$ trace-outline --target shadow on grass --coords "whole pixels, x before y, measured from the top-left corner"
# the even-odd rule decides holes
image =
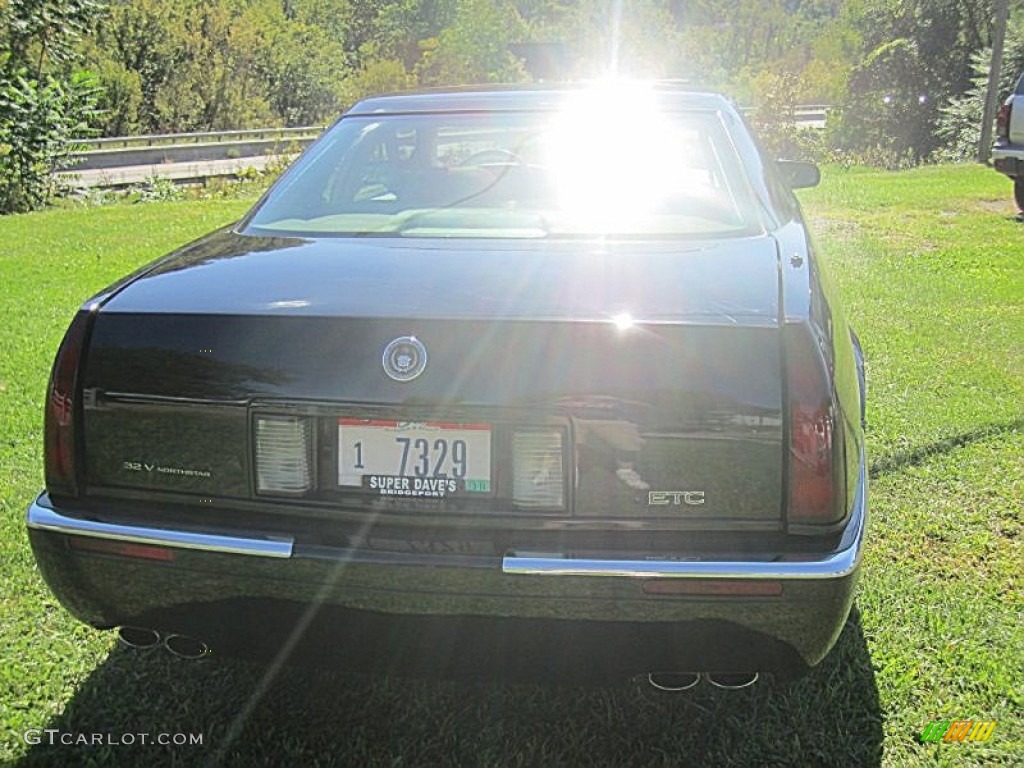
[[[958,448],[970,444],[1024,429],[1024,419],[1018,419],[1001,424],[997,424],[957,435],[920,447],[897,452],[888,456],[883,456],[872,463],[870,469],[870,477],[874,478],[909,467],[920,465],[934,456],[949,453]]]
[[[568,688],[472,683],[409,681],[288,668],[270,681],[261,668],[215,657],[187,663],[160,651],[114,650],[81,686],[63,711],[45,727],[61,732],[54,739],[111,741],[97,745],[48,745],[46,733],[19,764],[24,766],[53,765],[425,765],[707,765],[720,764],[869,766],[881,763],[882,727],[878,691],[856,608],[834,650],[809,676],[785,685],[769,681],[740,692],[719,691],[703,684],[690,693],[664,696],[631,684],[616,688]],[[161,734],[198,734],[202,745],[139,745],[143,732],[153,741]]]

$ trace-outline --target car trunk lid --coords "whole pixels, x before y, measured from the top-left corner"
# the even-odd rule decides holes
[[[487,517],[565,525],[659,520],[714,527],[779,527],[781,518],[782,414],[776,249],[769,236],[720,243],[482,242],[376,241],[271,241],[221,233],[177,254],[114,294],[96,318],[84,377],[87,484],[92,489],[155,489],[205,498],[278,498],[308,509],[375,510],[388,514]],[[469,451],[476,429],[488,431],[487,482],[436,496],[438,483],[422,483],[431,494],[397,495],[352,482],[355,442],[402,441],[398,426],[434,430],[430,451]],[[414,337],[428,353],[424,371],[409,382],[389,378],[383,360],[389,342]],[[260,487],[259,468],[303,460],[309,465],[282,485]],[[456,473],[459,467],[433,453],[423,466],[425,479]],[[413,474],[420,431],[413,431],[405,468]]]

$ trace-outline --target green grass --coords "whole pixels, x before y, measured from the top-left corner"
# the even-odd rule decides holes
[[[26,758],[27,764],[193,764],[211,761],[242,765],[884,765],[1024,764],[1024,223],[1014,217],[1007,180],[982,167],[937,167],[899,173],[827,168],[820,188],[803,193],[804,204],[868,357],[872,520],[856,612],[833,654],[810,676],[792,685],[767,684],[736,694],[709,692],[660,699],[634,689],[567,689],[369,679],[293,669],[275,678],[254,667],[220,658],[180,664],[163,653],[122,651],[109,635],[78,625],[55,603],[35,570],[24,532],[23,509],[41,485],[41,401],[54,350],[79,301],[128,270],[242,212],[246,202],[171,203],[69,210],[0,219],[0,553],[3,557],[0,626],[0,759]],[[19,734],[30,728],[80,733],[202,733],[203,747],[28,747]],[[999,724],[986,744],[919,744],[916,738],[929,720],[994,718]]]

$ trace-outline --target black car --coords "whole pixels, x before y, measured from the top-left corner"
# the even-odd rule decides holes
[[[28,509],[29,536],[42,573],[61,602],[81,620],[140,646],[162,644],[182,656],[221,652],[407,675],[481,673],[564,679],[645,675],[662,688],[687,688],[703,673],[716,684],[743,686],[760,674],[799,675],[827,655],[848,617],[862,552],[867,507],[861,354],[814,251],[791,187],[818,183],[816,167],[766,159],[731,101],[651,83],[422,92],[374,98],[356,104],[279,180],[244,219],[176,251],[116,283],[80,307],[56,356],[45,409],[46,490]]]

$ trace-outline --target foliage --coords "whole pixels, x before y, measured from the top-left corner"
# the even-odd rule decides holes
[[[89,134],[89,121],[95,117],[99,93],[95,77],[89,73],[72,69],[75,38],[102,6],[92,0],[13,0],[0,6],[0,172],[0,214],[28,210],[44,205],[58,183],[51,174],[63,166],[73,147],[71,141]]]
[[[158,0],[115,0],[106,18],[85,47],[85,55],[109,91],[124,97],[111,97],[106,105],[111,111],[101,127],[109,134],[122,127],[137,127],[137,131],[153,133],[261,127],[278,123],[315,124],[325,122],[341,109],[342,82],[346,73],[344,51],[325,28],[286,15],[280,3],[263,0],[246,4],[235,0],[183,0],[171,4]]]
[[[800,95],[833,96],[844,87],[844,66],[834,67],[837,55],[849,59],[856,40],[846,24],[829,36],[842,4],[832,0],[800,0],[775,0],[726,8],[706,0],[686,5],[668,0],[578,0],[402,0],[381,4],[341,0],[184,0],[171,4],[156,0],[112,0],[111,12],[85,46],[88,62],[111,92],[104,104],[111,112],[100,127],[108,133],[122,127],[146,132],[250,126],[260,119],[290,124],[327,122],[353,100],[370,94],[410,87],[528,80],[523,64],[510,51],[511,44],[562,42],[572,59],[561,75],[587,79],[613,71],[623,75],[686,78],[696,83],[753,92],[749,84],[760,72],[779,71],[798,76]],[[821,41],[805,54],[799,40]]]
[[[863,56],[850,73],[848,97],[843,104],[842,125],[836,136],[838,148],[856,153],[867,151],[880,153],[888,167],[897,167],[906,162],[917,163],[929,156],[939,145],[940,139],[935,130],[941,104],[950,96],[962,94],[970,85],[971,55],[984,46],[990,32],[991,15],[989,2],[972,2],[965,0],[907,0],[897,3],[886,0],[865,0],[851,20],[863,40]]]
[[[971,88],[961,96],[954,96],[941,106],[936,129],[936,134],[942,143],[932,158],[938,161],[959,161],[972,160],[976,157],[984,114],[984,106],[991,63],[992,49],[986,47],[972,56],[973,73]],[[1024,22],[1010,26],[1007,32],[999,83],[999,104],[1011,93],[1018,78],[1024,70]]]
[[[345,80],[349,71],[345,65],[346,55],[343,46],[332,38],[324,28],[307,22],[289,21],[275,10],[260,20],[265,26],[262,74],[266,80],[269,104],[275,116],[287,125],[300,126],[324,124],[333,119],[345,103]]]
[[[522,79],[524,74],[508,46],[518,35],[521,23],[513,8],[486,0],[460,0],[454,23],[435,37],[422,42],[423,53],[415,69],[418,82],[424,85],[441,85],[464,83],[511,82]]]
[[[346,96],[351,103],[368,96],[405,90],[414,82],[414,77],[406,71],[405,65],[401,61],[394,59],[388,59],[368,58],[346,82]]]
[[[580,78],[599,77],[609,73],[617,76],[682,78],[688,75],[682,27],[670,4],[661,0],[635,0],[631,2],[600,0],[580,0],[575,13],[567,18],[568,26],[565,36],[576,59],[572,74]]]
[[[59,181],[51,173],[65,166],[68,157],[75,147],[68,141],[71,137],[84,135],[89,131],[85,120],[93,111],[97,96],[96,80],[88,73],[76,73],[67,82],[50,77],[41,83],[27,78],[24,73],[19,73],[7,82],[0,82],[0,212],[6,213],[30,210],[43,205],[55,191]]]
[[[193,130],[224,130],[239,126],[270,125],[274,123],[267,93],[259,75],[262,62],[260,54],[266,44],[264,32],[245,14],[225,3],[200,3],[195,5],[173,5],[180,14],[178,45],[174,52],[174,66],[164,72],[162,86],[155,96],[154,106],[166,128],[174,132]]]
[[[96,117],[93,124],[100,134],[107,136],[125,136],[140,133],[140,113],[143,101],[142,80],[139,72],[128,69],[121,62],[110,59],[104,59],[95,64],[95,72],[98,82],[102,85],[98,99]]]
[[[49,61],[64,64],[77,57],[73,46],[104,6],[102,0],[10,0],[0,5],[0,67],[8,72],[28,69],[36,79],[42,76]]]
[[[895,170],[908,160],[912,163],[932,150],[931,114],[934,108],[922,83],[926,79],[916,42],[905,37],[885,43],[870,53],[863,62],[854,69],[851,78],[850,93],[843,107],[841,128],[836,135],[838,148],[855,152],[875,151],[883,166]]]
[[[136,200],[143,203],[152,202],[164,202],[184,199],[184,190],[170,179],[153,175],[141,185],[131,191],[137,195]]]
[[[751,117],[751,121],[761,141],[769,152],[776,156],[791,159],[799,159],[797,140],[797,128],[795,122],[795,107],[797,103],[797,77],[789,73],[770,73],[766,72],[755,78],[757,105]]]

